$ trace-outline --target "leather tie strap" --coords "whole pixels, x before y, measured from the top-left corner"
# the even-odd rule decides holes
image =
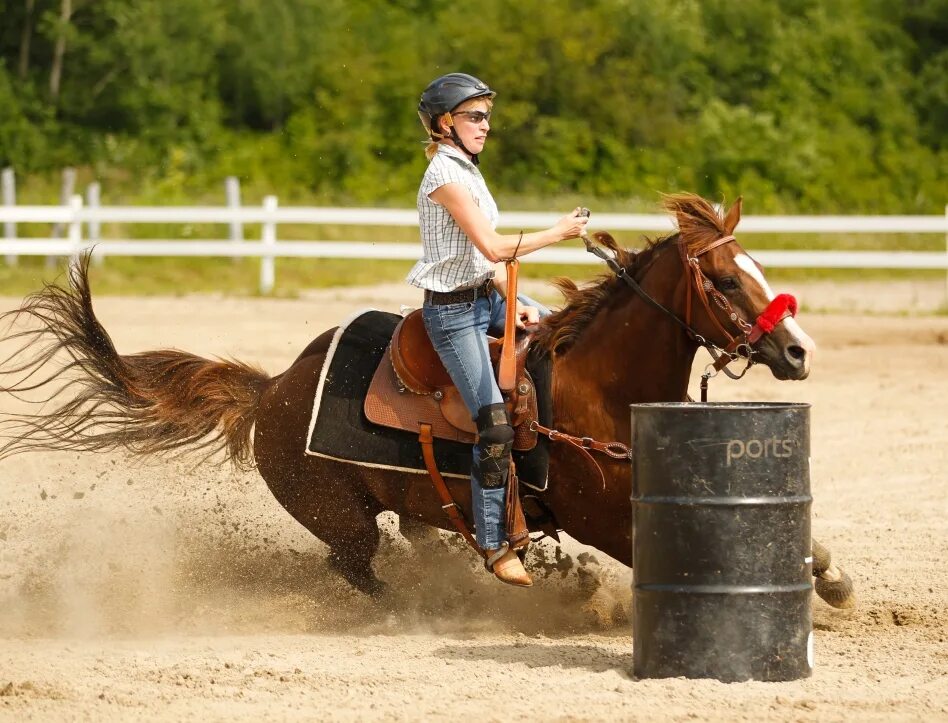
[[[517,294],[519,262],[515,257],[506,261],[507,280],[506,297],[506,315],[503,342],[498,370],[498,387],[505,396],[514,390],[516,383],[516,363],[515,338],[517,327]]]
[[[606,489],[606,482],[604,472],[589,450],[597,451],[616,459],[631,461],[631,451],[627,446],[618,442],[605,443],[597,441],[590,437],[577,437],[540,425],[536,420],[530,423],[530,431],[536,431],[546,436],[553,442],[561,441],[569,444],[582,453],[596,468],[601,478],[602,488]]]
[[[579,437],[571,435],[540,425],[536,420],[530,423],[530,430],[543,434],[553,441],[566,441],[582,449],[596,451],[607,455],[615,459],[631,460],[631,454],[629,447],[619,442],[600,442],[590,437]]]
[[[478,545],[436,465],[434,454],[432,428],[431,424],[421,422],[419,438],[426,467],[435,489],[442,503],[442,507],[455,528],[481,557],[485,557],[486,553]]]

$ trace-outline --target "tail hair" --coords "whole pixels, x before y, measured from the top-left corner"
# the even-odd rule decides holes
[[[0,360],[0,394],[6,393],[38,409],[31,413],[16,413],[0,417],[0,459],[29,450],[105,451],[123,448],[140,455],[202,452],[202,461],[222,452],[240,468],[253,466],[251,434],[260,397],[272,380],[262,369],[234,360],[210,360],[171,348],[120,356],[111,338],[94,314],[88,278],[89,254],[85,254],[68,270],[68,285],[45,284],[43,289],[27,297],[18,309],[0,315],[0,348],[11,344],[14,350]]]

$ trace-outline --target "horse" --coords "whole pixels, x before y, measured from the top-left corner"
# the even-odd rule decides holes
[[[35,449],[102,451],[125,449],[139,455],[199,452],[209,459],[220,453],[238,466],[256,468],[277,500],[295,520],[328,546],[330,564],[358,591],[378,597],[386,588],[370,567],[381,538],[376,516],[387,510],[399,515],[401,531],[410,538],[426,526],[454,531],[427,475],[362,466],[302,453],[317,384],[335,329],[317,336],[285,371],[272,377],[259,368],[237,360],[208,360],[180,350],[156,350],[121,356],[93,312],[87,256],[71,270],[68,288],[49,284],[2,317],[9,321],[27,317],[35,323],[6,337],[19,346],[0,366],[1,393],[18,394],[62,384],[50,400],[67,390],[72,395],[54,409],[11,416],[0,424],[0,458]],[[565,278],[555,282],[565,297],[562,308],[540,322],[531,341],[552,359],[553,428],[571,444],[550,444],[548,485],[532,493],[558,529],[630,567],[632,563],[631,465],[626,455],[601,455],[595,461],[580,439],[629,440],[631,403],[688,401],[688,381],[697,351],[703,345],[725,361],[739,357],[764,366],[779,380],[803,380],[809,375],[815,344],[790,314],[772,321],[770,332],[749,344],[745,332],[775,300],[761,268],[732,237],[742,212],[740,199],[724,214],[698,195],[666,195],[664,205],[677,221],[677,231],[652,241],[640,252],[622,248],[606,233],[596,234],[598,255],[610,259],[611,271],[582,287]],[[814,568],[819,595],[836,607],[851,606],[851,582],[816,542]],[[471,519],[469,482],[449,478],[450,491],[466,519]],[[43,366],[64,353],[70,362],[44,375]]]

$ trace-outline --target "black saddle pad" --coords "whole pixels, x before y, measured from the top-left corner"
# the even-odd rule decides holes
[[[322,371],[308,437],[307,453],[365,466],[427,474],[417,434],[373,424],[364,416],[363,405],[370,383],[401,316],[386,312],[368,309],[338,328]],[[434,443],[436,464],[443,475],[466,477],[470,475],[472,463],[471,445],[437,438]],[[545,487],[548,462],[547,440],[541,437],[535,448],[527,452],[514,452],[514,459],[522,481],[533,487]],[[538,388],[543,384],[544,398],[549,399],[549,379],[541,380],[543,373],[534,373],[534,381]],[[546,405],[541,404],[541,423],[549,425],[543,418]]]

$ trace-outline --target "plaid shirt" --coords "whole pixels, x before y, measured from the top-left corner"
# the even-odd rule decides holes
[[[458,183],[469,190],[475,202],[485,214],[492,228],[496,227],[499,215],[498,209],[477,167],[459,150],[447,144],[441,143],[437,154],[433,157],[423,178],[417,197],[423,255],[408,274],[407,281],[412,285],[434,291],[442,292],[477,286],[494,275],[494,265],[479,251],[445,208],[432,200],[428,195],[447,183]]]

